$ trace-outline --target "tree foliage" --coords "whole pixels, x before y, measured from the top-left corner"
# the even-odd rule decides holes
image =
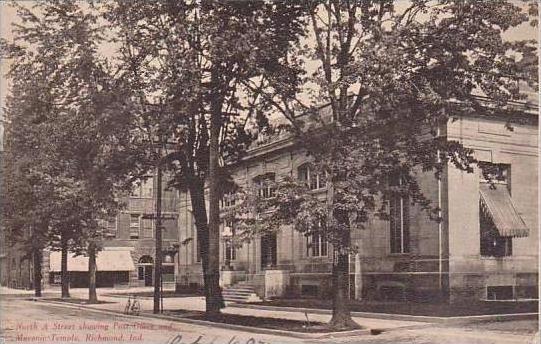
[[[52,1],[47,3],[38,3],[32,8],[16,5],[22,23],[16,26],[14,41],[7,48],[8,57],[12,59],[12,67],[9,74],[13,82],[13,89],[8,101],[6,114],[8,122],[6,167],[8,172],[5,181],[8,201],[4,209],[8,227],[12,233],[19,235],[23,229],[32,231],[31,243],[56,250],[65,248],[63,243],[67,242],[71,251],[81,254],[86,253],[89,242],[99,242],[103,230],[98,221],[115,215],[122,205],[119,196],[132,188],[132,180],[139,177],[146,169],[146,153],[142,148],[135,121],[121,78],[116,78],[111,66],[98,51],[103,39],[97,13],[92,7],[73,1]]]
[[[276,197],[260,204],[273,210],[266,214],[252,202],[246,204],[253,210],[241,210],[241,222],[250,222],[253,228],[277,228],[278,224],[294,223],[296,230],[309,234],[316,230],[334,244],[335,307],[331,324],[336,327],[352,326],[344,295],[348,267],[346,254],[356,249],[350,239],[352,231],[366,226],[371,218],[389,219],[388,201],[395,196],[405,197],[439,221],[439,211],[422,192],[416,176],[422,172],[434,171],[438,179],[447,163],[470,173],[475,162],[472,150],[446,138],[446,124],[462,115],[474,113],[483,116],[504,116],[509,126],[522,119],[512,101],[525,101],[526,96],[520,86],[526,84],[537,89],[535,41],[506,41],[501,37],[505,31],[524,23],[530,18],[523,8],[507,1],[413,1],[409,2],[328,0],[304,2],[309,14],[305,37],[290,54],[297,57],[289,60],[291,70],[303,69],[304,75],[297,84],[288,84],[285,91],[282,82],[266,79],[262,87],[262,97],[287,119],[300,147],[313,157],[313,173],[327,177],[327,196],[316,196],[307,186],[287,178],[277,185]],[[255,82],[247,85],[253,92],[257,89]],[[534,5],[529,14],[536,15]]]
[[[117,1],[107,5],[107,19],[117,29],[120,58],[131,83],[131,90],[140,103],[140,114],[147,126],[170,143],[167,161],[174,176],[171,185],[190,192],[204,272],[208,312],[216,313],[222,305],[218,284],[219,264],[218,239],[218,205],[221,193],[232,187],[222,166],[224,160],[239,158],[254,138],[247,129],[250,124],[264,127],[267,122],[257,100],[260,94],[247,91],[242,83],[263,74],[278,75],[285,67],[285,54],[300,27],[298,19],[299,7],[285,3],[261,1],[254,2],[170,1],[139,3]],[[211,184],[209,200],[209,217],[207,211],[205,189],[207,183]],[[211,156],[218,159],[218,169],[210,168]],[[211,143],[214,137],[217,144],[213,150]],[[211,187],[219,184],[221,188]]]

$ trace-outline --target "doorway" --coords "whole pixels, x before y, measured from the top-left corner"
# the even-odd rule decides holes
[[[153,284],[153,267],[152,265],[148,265],[143,268],[145,268],[144,275],[144,285],[147,286],[152,286]]]
[[[138,270],[138,279],[144,281],[144,286],[152,286],[153,284],[153,258],[147,255],[146,256],[142,256],[139,260],[138,265],[139,265]]]
[[[261,268],[266,269],[277,266],[277,233],[269,233],[261,236]]]

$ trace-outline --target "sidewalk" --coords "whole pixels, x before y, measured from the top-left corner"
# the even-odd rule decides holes
[[[293,311],[282,311],[253,309],[233,307],[226,307],[223,311],[224,313],[242,315],[266,317],[295,320],[306,321],[306,316],[303,312]],[[354,317],[355,321],[362,326],[372,329],[379,329],[386,330],[410,327],[427,326],[427,322],[404,321],[398,320],[376,319],[360,317]],[[205,298],[199,297],[180,297],[176,298],[170,297],[163,299],[163,307],[165,311],[184,310],[205,311]],[[119,312],[123,312],[127,299],[116,296],[117,297],[102,295],[107,293],[105,289],[99,291],[99,300],[109,302],[102,304],[84,305],[85,308],[90,308],[100,310],[105,310]],[[332,316],[326,314],[322,314],[308,313],[308,319],[312,322],[328,322]],[[153,308],[153,300],[149,299],[139,299],[142,312],[151,312]],[[72,297],[78,297],[79,293],[72,292]],[[82,297],[86,297],[86,295],[80,295]]]
[[[97,291],[98,295],[111,294],[130,294],[142,292],[151,292],[155,289],[152,287],[132,287],[128,288],[98,288]],[[0,295],[27,295],[31,296],[34,295],[34,290],[19,289],[9,288],[4,286],[0,286]],[[84,298],[88,296],[88,288],[70,288],[70,295],[73,297],[82,297]],[[42,293],[48,295],[52,295],[56,294],[60,295],[61,291],[60,286],[53,286],[42,290]],[[166,291],[170,290],[174,290],[174,286],[169,288],[164,287],[163,290]]]

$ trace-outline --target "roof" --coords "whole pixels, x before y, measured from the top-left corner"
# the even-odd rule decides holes
[[[96,258],[97,271],[131,271],[136,270],[129,250],[107,250],[98,252]],[[68,271],[88,272],[88,257],[84,256],[74,256],[71,252],[68,258]],[[61,252],[55,251],[50,253],[50,271],[56,272],[61,271]]]

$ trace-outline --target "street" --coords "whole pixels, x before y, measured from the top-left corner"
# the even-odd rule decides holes
[[[534,343],[533,336],[536,326],[536,321],[521,321],[501,323],[504,330],[499,330],[499,324],[457,326],[429,325],[422,327],[393,329],[378,335],[367,335],[356,337],[333,338],[313,340],[304,340],[279,336],[267,335],[188,324],[158,319],[107,314],[32,301],[27,298],[3,295],[1,305],[2,335],[6,343],[106,343],[113,342],[191,344],[222,344],[267,343],[271,344],[288,343],[412,343],[420,344],[429,343],[443,344],[460,343],[470,344],[515,343]],[[514,327],[520,329],[513,332]]]

